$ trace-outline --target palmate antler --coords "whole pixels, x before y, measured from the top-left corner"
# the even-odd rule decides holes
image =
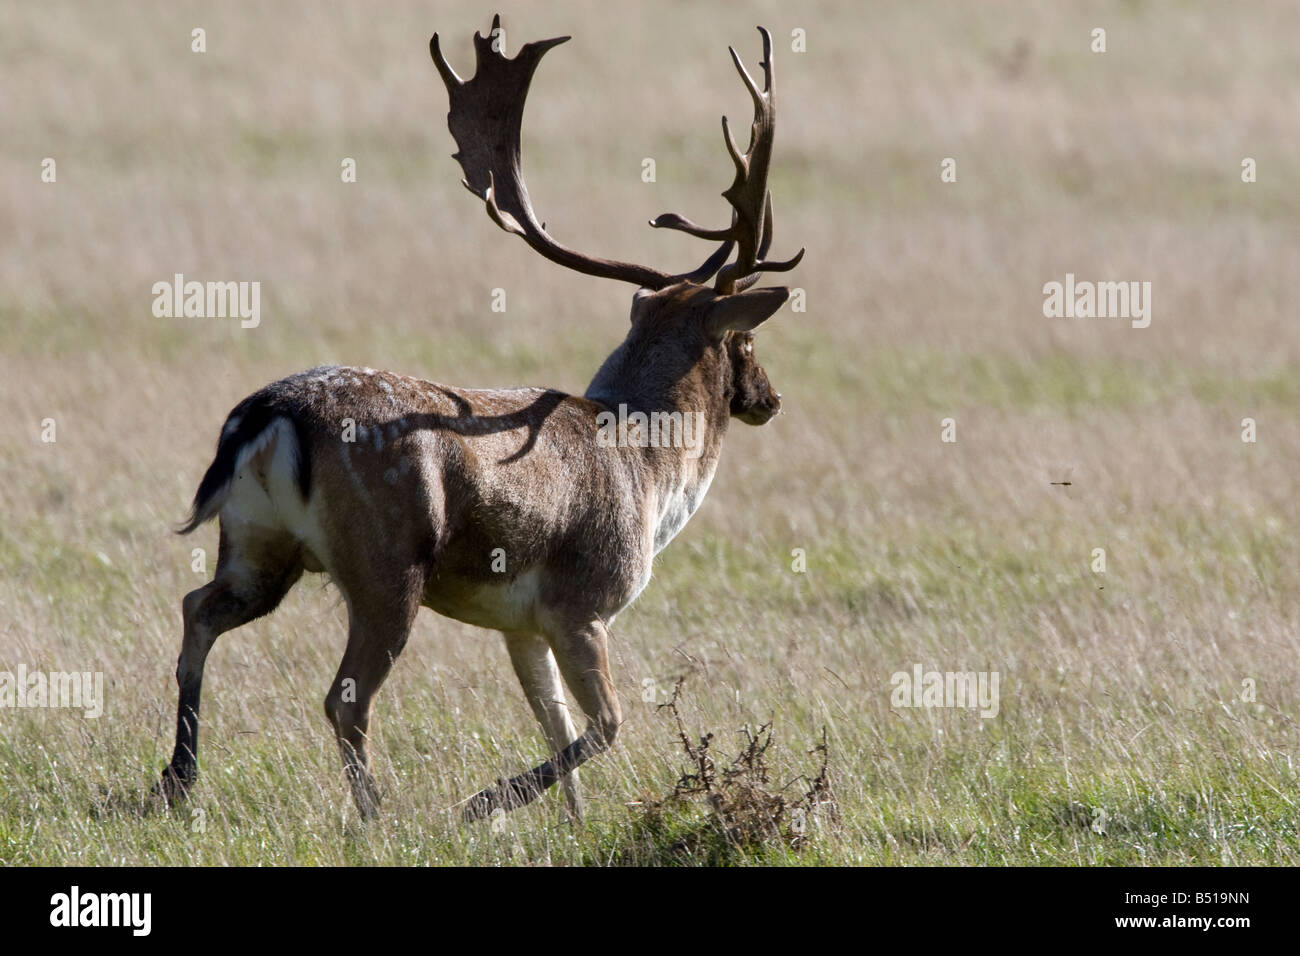
[[[706,230],[675,214],[663,214],[650,223],[654,227],[678,229],[701,238],[721,241],[720,247],[695,271],[674,275],[639,265],[587,255],[568,248],[551,237],[535,215],[521,169],[521,125],[525,99],[537,65],[548,50],[570,39],[566,36],[525,44],[514,59],[506,57],[498,14],[487,38],[475,33],[476,71],[470,80],[461,80],[441,53],[438,34],[431,37],[430,54],[449,92],[448,126],[459,148],[455,157],[465,171],[465,187],[485,201],[489,215],[502,229],[520,236],[535,250],[558,264],[586,274],[626,281],[655,290],[684,281],[703,283],[716,274],[719,293],[740,291],[757,281],[762,272],[791,270],[802,258],[803,250],[786,262],[769,262],[765,259],[772,237],[772,205],[766,182],[774,134],[770,35],[763,28],[765,85],[760,92],[733,49],[731,55],[755,102],[755,115],[748,152],[740,154],[723,117],[726,144],[736,166],[736,178],[724,194],[734,209],[729,229]],[[740,249],[736,261],[725,266],[734,248]]]

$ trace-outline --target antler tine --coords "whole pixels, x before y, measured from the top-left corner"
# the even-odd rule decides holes
[[[695,237],[717,241],[728,240],[733,240],[734,220],[732,226],[725,229],[710,229],[699,226],[687,219],[675,213],[665,213],[648,222],[653,228],[667,228],[684,232]]]
[[[463,85],[463,82],[450,65],[441,51],[439,35],[435,32],[430,41],[430,50],[431,56],[444,82],[448,88]]]
[[[768,261],[766,257],[772,243],[774,232],[774,219],[772,207],[772,197],[770,190],[766,194],[763,230],[763,239],[757,253],[756,272],[778,272],[789,271],[798,265],[806,251],[803,247],[793,256],[786,260],[778,261]]]
[[[771,244],[773,225],[772,201],[767,182],[775,131],[774,76],[771,35],[764,27],[758,26],[763,46],[763,89],[759,87],[734,48],[728,48],[734,64],[753,101],[754,112],[748,149],[743,154],[736,143],[727,116],[722,117],[724,143],[735,167],[735,178],[723,195],[733,208],[732,224],[727,228],[715,230],[702,227],[676,214],[664,214],[652,221],[651,226],[675,229],[701,238],[732,240],[738,248],[736,261],[725,266],[717,273],[716,289],[724,294],[742,291],[755,283],[762,272],[786,271],[795,267],[804,255],[803,249],[787,260],[773,262],[765,259]]]
[[[762,110],[764,103],[763,98],[764,94],[770,94],[773,80],[771,38],[769,32],[763,26],[757,26],[763,40],[764,58],[760,63],[764,70],[765,81],[763,91],[759,90],[734,47],[727,47],[736,68],[752,97],[756,110]]]
[[[733,161],[739,173],[744,174],[748,169],[748,161],[745,155],[740,153],[730,129],[728,118],[724,115],[722,119],[722,127],[724,135],[724,142]]]

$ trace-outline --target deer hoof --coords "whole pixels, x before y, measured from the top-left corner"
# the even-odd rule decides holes
[[[166,803],[168,807],[173,807],[187,798],[189,789],[194,783],[196,774],[192,772],[178,772],[169,766],[164,770],[160,779],[151,789],[151,795],[162,798]]]

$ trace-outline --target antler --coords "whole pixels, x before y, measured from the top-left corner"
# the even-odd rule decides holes
[[[586,255],[564,246],[546,232],[545,223],[536,219],[521,170],[521,125],[525,99],[535,70],[545,52],[571,38],[566,36],[525,44],[514,59],[506,58],[498,14],[487,39],[475,32],[476,72],[468,82],[460,79],[443,56],[436,32],[430,42],[431,56],[447,88],[450,102],[448,125],[460,151],[453,155],[465,172],[464,186],[485,201],[488,214],[500,228],[522,237],[534,250],[560,265],[590,275],[635,283],[642,287],[660,289],[682,281],[703,282],[715,274],[731,254],[732,242],[727,240],[697,271],[674,276],[640,265]]]
[[[706,229],[674,213],[661,215],[651,222],[653,227],[676,229],[704,239],[734,241],[739,249],[736,261],[718,272],[716,289],[724,294],[742,290],[757,282],[763,272],[778,272],[793,269],[803,257],[805,248],[788,260],[772,262],[765,259],[772,242],[773,224],[772,200],[767,183],[775,130],[772,45],[769,31],[759,26],[763,47],[764,88],[760,91],[733,47],[729,49],[732,59],[753,100],[754,114],[748,150],[742,156],[736,145],[725,115],[722,120],[725,143],[737,171],[732,185],[722,193],[734,209],[731,226],[725,229]]]

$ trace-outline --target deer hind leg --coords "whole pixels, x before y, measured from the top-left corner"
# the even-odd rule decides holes
[[[405,645],[418,608],[425,575],[413,569],[397,578],[397,585],[386,588],[345,588],[349,610],[349,632],[347,646],[337,674],[325,700],[325,713],[335,732],[344,768],[358,811],[363,819],[373,818],[378,813],[379,795],[369,764],[369,725],[374,697]]]
[[[205,661],[218,636],[274,610],[303,572],[300,545],[286,532],[246,525],[228,526],[223,520],[219,542],[218,564],[213,581],[187,594],[182,602],[184,633],[176,673],[179,690],[174,754],[155,790],[171,803],[184,798],[197,777],[197,745],[201,692]]]
[[[543,792],[588,760],[606,750],[614,742],[621,720],[621,710],[609,671],[608,658],[608,635],[603,623],[597,620],[577,627],[563,629],[548,636],[556,662],[566,684],[588,719],[588,726],[582,735],[551,756],[549,760],[527,772],[476,794],[467,802],[462,815],[466,822],[482,819],[499,808],[509,811],[533,801]]]
[[[550,646],[541,635],[521,633],[506,634],[507,644],[513,666],[529,704],[542,730],[548,746],[554,754],[560,752],[578,737],[571,719],[558,666]],[[582,817],[582,802],[577,769],[564,775],[561,783],[568,812],[575,821]]]

